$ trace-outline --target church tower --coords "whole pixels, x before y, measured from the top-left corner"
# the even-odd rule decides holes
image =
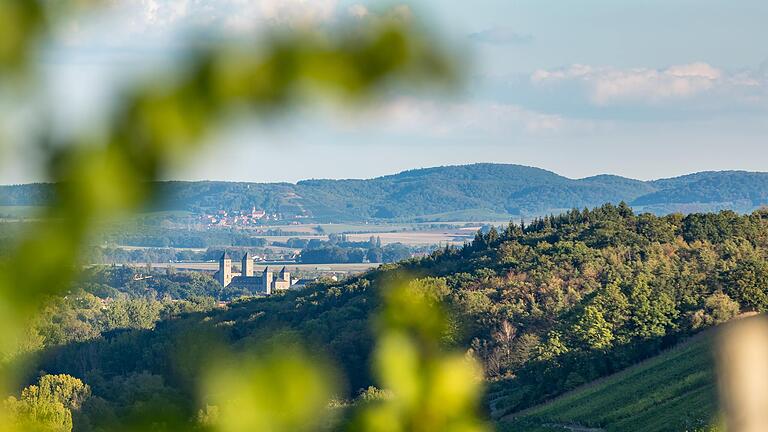
[[[273,279],[273,273],[269,269],[269,267],[266,267],[262,275],[262,282],[265,294],[271,295],[272,291]]]
[[[232,280],[232,262],[230,257],[227,252],[224,252],[219,261],[219,270],[217,273],[217,279],[220,284],[224,287],[228,286]]]
[[[279,278],[283,281],[288,281],[290,284],[291,279],[290,274],[291,273],[287,271],[285,266],[284,265],[279,274]]]
[[[242,263],[241,268],[242,276],[246,277],[250,277],[254,276],[254,263],[252,258],[249,252],[246,252],[242,259]]]

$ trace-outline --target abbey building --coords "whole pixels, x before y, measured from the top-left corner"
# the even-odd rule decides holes
[[[258,274],[254,272],[254,261],[250,254],[246,253],[243,257],[241,263],[241,273],[236,273],[232,271],[232,261],[228,253],[225,252],[219,260],[219,270],[215,273],[214,277],[222,286],[227,287],[231,285],[239,287],[245,288],[251,291],[269,295],[276,291],[287,290],[299,280],[292,279],[290,274],[284,266],[278,273],[273,273],[268,267]]]

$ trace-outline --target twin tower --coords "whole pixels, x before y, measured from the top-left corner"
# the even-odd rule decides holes
[[[258,275],[254,275],[254,261],[251,255],[247,253],[243,256],[241,264],[241,273],[233,273],[231,256],[225,252],[221,257],[219,261],[219,269],[213,276],[223,287],[234,286],[269,295],[276,291],[288,289],[297,282],[291,279],[290,273],[283,267],[281,271],[276,275],[267,267]]]

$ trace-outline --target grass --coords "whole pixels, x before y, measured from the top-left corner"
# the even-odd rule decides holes
[[[525,432],[567,430],[562,425],[577,425],[610,431],[630,431],[645,432],[668,431],[712,431],[717,421],[717,391],[711,347],[714,333],[708,332],[688,342],[617,374],[579,388],[552,401],[506,418],[499,423],[499,430]]]

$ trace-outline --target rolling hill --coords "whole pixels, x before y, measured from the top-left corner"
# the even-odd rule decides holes
[[[659,432],[664,431],[701,431],[708,430],[717,423],[717,393],[712,352],[713,331],[709,331],[692,338],[665,352],[616,374],[583,386],[552,401],[505,417],[500,422],[500,431],[532,432],[563,431],[570,427],[574,430]],[[502,389],[492,396],[492,404],[502,404],[506,395]]]
[[[124,327],[64,345],[52,345],[24,366],[29,370],[83,377],[100,401],[83,415],[98,420],[106,408],[124,421],[157,401],[157,393],[178,414],[179,422],[195,419],[200,407],[195,391],[218,353],[217,346],[241,352],[288,343],[302,344],[314,359],[327,359],[337,370],[341,398],[350,398],[373,385],[382,385],[371,370],[382,301],[404,274],[418,279],[408,288],[440,301],[450,321],[439,333],[444,348],[473,357],[483,366],[489,385],[487,411],[495,417],[520,416],[509,426],[516,431],[558,430],[546,425],[578,423],[582,432],[593,426],[609,431],[703,430],[715,417],[716,403],[707,329],[749,311],[768,311],[768,210],[740,216],[729,213],[670,216],[637,215],[625,205],[603,207],[544,218],[523,226],[511,224],[500,232],[492,228],[461,247],[440,249],[428,256],[390,264],[343,281],[320,283],[266,298],[246,298],[206,312],[184,314],[156,322],[151,329]],[[104,272],[116,272],[118,267],[105,267]]]
[[[610,175],[602,175],[580,179],[571,179],[543,169],[509,164],[475,164],[418,169],[366,180],[306,180],[295,183],[256,183],[207,181],[197,182],[163,182],[157,185],[162,199],[158,200],[156,210],[249,209],[253,206],[288,217],[303,216],[313,220],[334,222],[380,220],[419,221],[456,220],[452,214],[467,215],[474,219],[530,217],[558,213],[574,208],[594,207],[606,203],[627,202],[637,210],[657,214],[702,212],[728,209],[743,213],[748,213],[768,203],[768,173],[735,171],[705,172],[656,181],[643,181]],[[50,184],[0,186],[0,206],[20,206],[39,205],[54,196]]]

